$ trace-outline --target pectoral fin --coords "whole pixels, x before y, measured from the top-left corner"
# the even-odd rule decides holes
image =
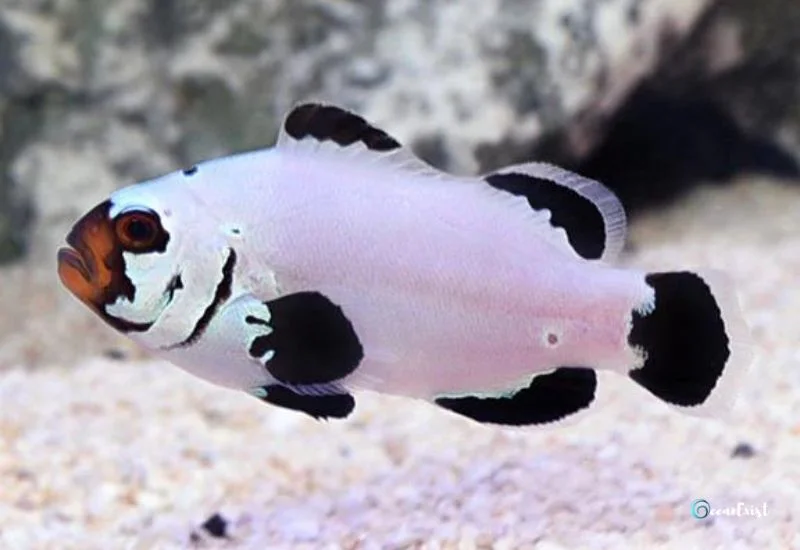
[[[282,385],[274,384],[251,389],[250,393],[264,402],[280,407],[304,413],[316,419],[343,418],[347,417],[355,409],[355,399],[347,392],[337,393],[304,394]]]
[[[287,386],[321,385],[338,381],[355,372],[364,356],[363,349],[354,328],[342,309],[321,293],[309,291],[292,294],[264,303],[267,311],[263,316],[248,316],[244,322],[262,329],[252,340],[249,346],[249,352],[252,357],[262,362],[265,368],[274,379]]]

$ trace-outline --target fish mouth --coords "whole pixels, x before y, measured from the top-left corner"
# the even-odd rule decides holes
[[[107,201],[98,205],[77,222],[66,237],[66,243],[70,246],[60,248],[57,253],[58,275],[63,285],[73,294],[83,302],[95,309],[99,309],[109,286],[115,278],[106,261],[117,247],[115,240],[113,224],[108,215],[111,203]]]
[[[81,238],[81,233],[80,229],[81,223],[80,220],[72,229],[65,239],[69,247],[59,248],[57,257],[59,268],[63,267],[69,270],[75,270],[82,276],[85,281],[91,282],[93,278],[94,266],[94,259],[91,249]]]
[[[92,277],[86,261],[81,253],[72,248],[62,248],[58,250],[57,260],[59,267],[59,274],[63,283],[67,286],[73,286],[71,279],[75,274],[81,276],[84,281],[91,283]]]

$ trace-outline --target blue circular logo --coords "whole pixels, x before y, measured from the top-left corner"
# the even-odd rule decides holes
[[[697,519],[702,519],[707,517],[710,513],[710,505],[708,501],[704,499],[695,499],[691,504],[691,516]]]

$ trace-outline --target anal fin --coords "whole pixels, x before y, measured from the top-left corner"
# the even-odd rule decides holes
[[[511,426],[526,426],[547,424],[564,419],[590,406],[594,400],[597,386],[596,373],[592,369],[580,367],[561,367],[549,373],[535,376],[527,387],[504,394],[485,396],[480,395],[442,396],[435,398],[434,403],[453,412],[483,423]]]

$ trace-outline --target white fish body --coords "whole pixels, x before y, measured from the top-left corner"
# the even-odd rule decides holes
[[[215,384],[248,391],[269,402],[320,417],[346,417],[353,408],[352,390],[364,389],[425,399],[479,421],[510,425],[547,424],[578,412],[593,403],[596,387],[595,369],[609,369],[629,376],[666,402],[700,411],[717,399],[727,400],[718,382],[747,366],[750,356],[733,294],[716,294],[697,273],[651,274],[610,266],[624,242],[625,217],[620,203],[603,185],[547,164],[531,163],[472,178],[450,176],[425,165],[387,135],[356,116],[334,107],[307,103],[292,110],[274,148],[219,159],[116,192],[105,207],[105,218],[117,233],[127,211],[152,213],[167,246],[122,252],[117,263],[136,289],[134,300],[119,291],[108,304],[81,298],[112,325],[137,324],[129,336],[182,368]],[[66,285],[80,297],[70,276],[61,273]],[[88,222],[78,223],[74,234],[87,233]]]

